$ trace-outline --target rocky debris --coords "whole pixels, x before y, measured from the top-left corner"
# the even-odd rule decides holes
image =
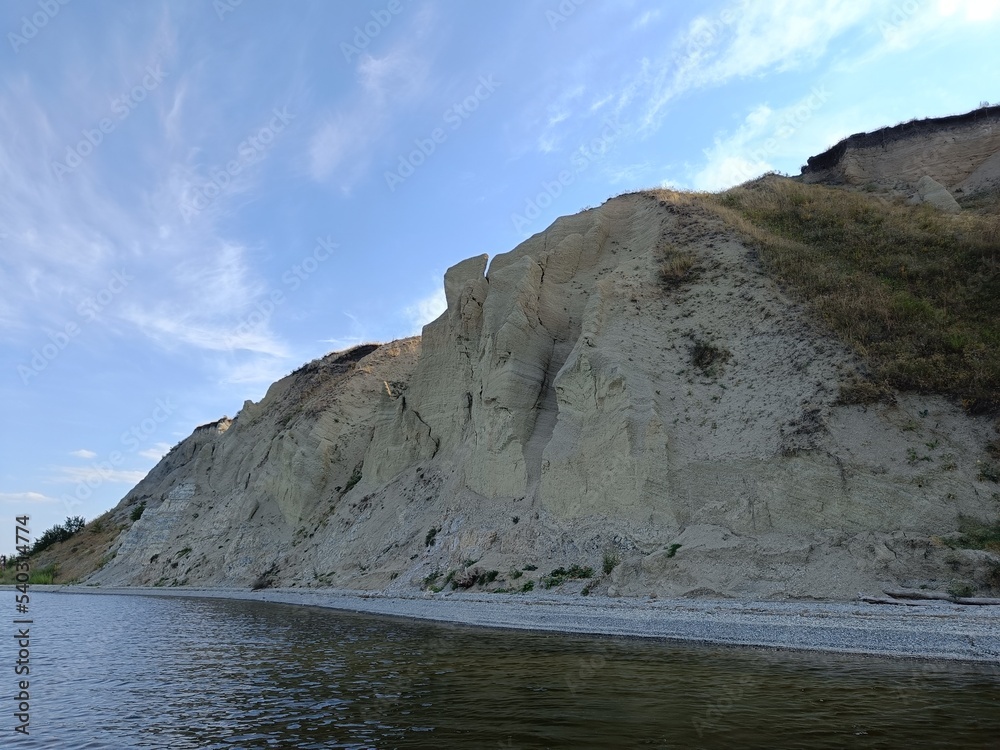
[[[925,203],[947,213],[957,213],[961,211],[960,205],[946,188],[929,176],[925,175],[916,184],[916,195],[911,198],[911,203]]]

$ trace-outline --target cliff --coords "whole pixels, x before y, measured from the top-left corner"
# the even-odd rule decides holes
[[[914,194],[921,179],[929,179],[946,188],[954,197],[970,199],[974,196],[996,192],[1000,187],[1000,106],[986,106],[968,113],[947,117],[916,120],[871,132],[852,135],[821,154],[810,158],[802,169],[802,179],[808,182],[820,182],[893,189]]]
[[[934,387],[879,381],[876,398],[845,398],[851,383],[864,382],[875,369],[867,350],[826,323],[812,300],[767,261],[765,249],[735,218],[726,200],[653,191],[620,196],[594,209],[563,218],[504,255],[470,257],[444,275],[448,308],[420,337],[330,354],[274,384],[260,403],[247,402],[234,419],[202,427],[173,449],[107,518],[122,527],[104,564],[84,581],[96,585],[328,586],[405,591],[451,584],[517,591],[527,582],[624,595],[698,595],[853,598],[860,592],[901,585],[988,592],[1000,585],[1000,556],[983,545],[966,544],[970,520],[987,528],[1000,513],[990,450],[997,438],[990,383],[982,410]],[[948,186],[967,182],[1000,147],[1000,132],[989,131],[993,110],[964,122],[897,134],[885,142],[856,137],[811,162],[807,177],[831,182],[908,181],[928,174]],[[905,165],[914,141],[961,126],[973,135],[949,136],[940,161],[923,170]],[[749,190],[777,191],[788,182],[770,178]],[[876,210],[890,195],[864,197]],[[898,206],[922,217],[934,208]],[[944,167],[958,149],[961,166]]]

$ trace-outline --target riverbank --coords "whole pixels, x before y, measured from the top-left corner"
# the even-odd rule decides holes
[[[966,607],[945,602],[932,602],[915,606],[891,606],[863,603],[834,602],[703,600],[699,599],[641,600],[601,597],[572,597],[538,593],[516,595],[448,593],[407,596],[329,589],[269,589],[257,591],[199,588],[33,586],[31,590],[73,595],[129,595],[231,599],[292,604],[481,627],[674,640],[732,646],[861,654],[878,656],[1000,663],[1000,606]]]

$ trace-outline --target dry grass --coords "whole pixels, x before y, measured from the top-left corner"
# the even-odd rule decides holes
[[[972,414],[1000,410],[1000,217],[994,212],[947,215],[926,206],[906,206],[869,194],[769,176],[717,195],[654,194],[673,203],[693,202],[712,210],[741,232],[758,249],[767,268],[800,297],[810,302],[819,317],[868,362],[876,390],[888,388],[956,396]]]
[[[662,287],[666,289],[671,288],[683,282],[692,280],[695,275],[694,271],[696,259],[692,253],[680,250],[672,245],[667,245],[661,250],[662,256],[662,262],[660,268],[660,282]]]

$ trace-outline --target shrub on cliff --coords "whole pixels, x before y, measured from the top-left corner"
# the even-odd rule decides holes
[[[78,516],[74,517],[69,517],[64,524],[57,524],[45,532],[36,541],[31,550],[32,555],[36,554],[59,542],[65,541],[84,528],[85,520],[83,517]]]

